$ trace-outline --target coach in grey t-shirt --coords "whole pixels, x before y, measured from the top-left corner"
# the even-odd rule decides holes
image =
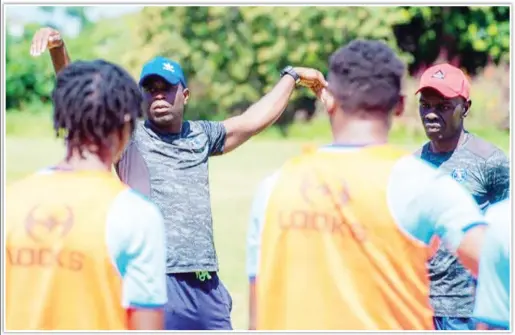
[[[469,190],[482,210],[486,210],[487,206],[509,197],[509,162],[505,154],[495,146],[465,131],[463,121],[468,114],[471,105],[470,94],[470,84],[462,71],[448,64],[441,64],[429,68],[422,76],[418,92],[420,92],[419,110],[426,134],[430,140],[415,154],[450,175]],[[431,303],[435,312],[434,321],[436,330],[475,330],[474,323],[471,319],[474,305],[475,289],[475,280],[456,258],[441,245],[428,265],[431,284],[430,291]]]
[[[183,71],[178,63],[161,57],[156,57],[144,65],[140,78],[148,119],[138,125],[131,142],[116,168],[120,178],[129,185],[147,196],[156,203],[163,213],[167,229],[167,246],[168,250],[167,265],[168,303],[166,313],[166,329],[231,329],[230,315],[232,303],[229,294],[217,277],[218,265],[214,243],[212,217],[210,202],[208,164],[209,157],[231,151],[274,122],[285,109],[296,82],[303,80],[317,92],[326,85],[322,73],[312,69],[287,67],[282,72],[282,77],[273,90],[242,114],[221,122],[183,121],[184,105],[188,103],[189,93]]]

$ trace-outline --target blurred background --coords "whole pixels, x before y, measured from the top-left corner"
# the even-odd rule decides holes
[[[55,139],[52,129],[50,96],[55,78],[48,53],[34,59],[29,53],[32,36],[41,26],[51,26],[59,30],[64,38],[72,60],[102,58],[122,65],[137,78],[144,62],[157,55],[163,55],[182,63],[187,76],[191,97],[185,118],[219,120],[241,112],[267,92],[279,78],[279,70],[288,64],[318,68],[326,74],[329,55],[354,38],[382,39],[395,49],[409,67],[404,90],[407,97],[406,114],[396,122],[391,137],[393,142],[413,151],[424,142],[425,138],[418,114],[417,98],[414,94],[419,76],[427,67],[440,62],[448,62],[463,69],[471,78],[473,107],[465,123],[468,129],[505,150],[509,151],[509,50],[510,40],[509,7],[162,7],[118,6],[60,7],[50,6],[6,6],[6,85],[7,181],[11,182],[60,159],[63,152],[63,144]],[[245,239],[250,203],[258,182],[304,146],[325,143],[331,140],[327,119],[310,92],[304,89],[297,89],[283,117],[271,128],[231,154],[213,159],[210,168],[216,241],[222,276],[232,294],[234,326],[238,329],[247,328],[247,283],[245,273]]]

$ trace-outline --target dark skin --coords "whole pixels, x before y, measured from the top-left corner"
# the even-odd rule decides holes
[[[143,84],[144,109],[148,112],[148,118],[155,130],[163,132],[174,133],[180,132],[182,125],[184,111],[184,107],[187,103],[189,98],[189,90],[180,84],[172,85],[159,76],[150,76]]]
[[[445,97],[439,92],[430,88],[426,88],[421,91],[419,102],[419,112],[427,137],[429,138],[432,151],[438,153],[450,152],[455,150],[464,137],[464,118],[468,115],[472,101],[459,96],[450,98]]]
[[[223,121],[226,132],[223,154],[228,153],[243,144],[253,136],[259,133],[274,123],[281,115],[286,108],[292,93],[296,86],[294,79],[287,74],[279,80],[272,90],[251,106],[242,114],[227,119]],[[152,101],[146,106],[150,121],[157,131],[171,133],[180,133],[184,114],[184,105],[188,102],[189,91],[181,85],[152,84],[152,86],[157,85],[147,97],[147,101]],[[31,55],[38,56],[48,49],[50,53],[55,72],[57,73],[71,62],[69,55],[59,32],[51,28],[42,28],[34,35],[31,47]],[[295,66],[294,70],[299,76],[301,85],[309,88],[319,97],[323,89],[327,84],[322,73],[314,69]]]
[[[230,152],[244,143],[251,137],[275,122],[285,108],[295,84],[292,76],[284,76],[277,84],[274,89],[240,115],[222,121],[226,131],[226,137],[223,154]],[[148,119],[155,130],[166,133],[180,133],[184,115],[184,107],[189,99],[189,90],[180,84],[173,85],[159,76],[150,76],[143,84],[144,107],[148,114]],[[297,73],[305,73],[305,78],[315,83],[312,89],[319,95],[326,83],[321,73],[313,69],[301,68],[296,68]]]

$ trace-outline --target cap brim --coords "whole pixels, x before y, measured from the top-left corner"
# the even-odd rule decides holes
[[[144,82],[150,77],[156,76],[161,78],[171,85],[176,85],[180,83],[181,82],[180,78],[173,76],[163,76],[162,74],[156,73],[148,73],[141,77],[139,83],[140,86],[143,86]]]
[[[435,83],[433,84],[427,84],[420,87],[419,88],[415,93],[416,94],[420,93],[422,90],[427,89],[432,89],[438,92],[443,96],[447,98],[453,98],[461,96],[453,90],[446,86],[441,83]]]

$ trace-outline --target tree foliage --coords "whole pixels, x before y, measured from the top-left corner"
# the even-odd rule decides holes
[[[111,19],[91,24],[84,9],[74,7],[67,10],[68,14],[80,20],[83,30],[78,38],[65,40],[73,59],[105,58],[127,67],[132,74],[137,77],[143,63],[158,54],[181,62],[187,75],[192,97],[188,112],[188,117],[215,119],[240,111],[270,90],[278,79],[280,69],[288,64],[319,68],[325,74],[330,54],[351,40],[357,38],[381,39],[394,48],[408,65],[411,73],[415,75],[438,60],[449,61],[473,74],[489,62],[507,62],[509,55],[509,7],[263,7],[147,7],[141,12],[116,20]],[[48,55],[33,59],[28,52],[32,35],[36,27],[27,25],[25,35],[18,39],[7,34],[6,46],[7,94],[7,108],[18,108],[28,102],[48,99],[54,79]],[[314,110],[314,97],[306,90],[296,90],[285,118],[286,122],[290,121],[295,111],[301,109],[311,114]]]
[[[448,61],[467,70],[471,75],[482,69],[489,61],[497,63],[509,61],[510,28],[509,19],[509,6],[499,6],[497,7],[405,7],[409,16],[407,22],[394,25],[394,30],[399,47],[413,56],[413,60],[409,65],[412,73],[418,73],[437,60]]]
[[[338,47],[357,37],[386,40],[393,48],[397,45],[392,29],[386,28],[397,22],[404,22],[406,14],[391,7],[376,8],[356,7],[155,7],[148,7],[142,13],[143,20],[139,27],[139,45],[132,58],[133,66],[158,54],[173,58],[183,64],[194,85],[192,94],[206,100],[215,101],[220,112],[229,111],[238,106],[243,107],[254,101],[271,89],[277,80],[281,68],[289,64],[318,68],[325,73],[329,55]],[[292,104],[308,102],[313,108],[313,99],[307,91],[297,91]],[[408,53],[404,59],[410,60]]]

